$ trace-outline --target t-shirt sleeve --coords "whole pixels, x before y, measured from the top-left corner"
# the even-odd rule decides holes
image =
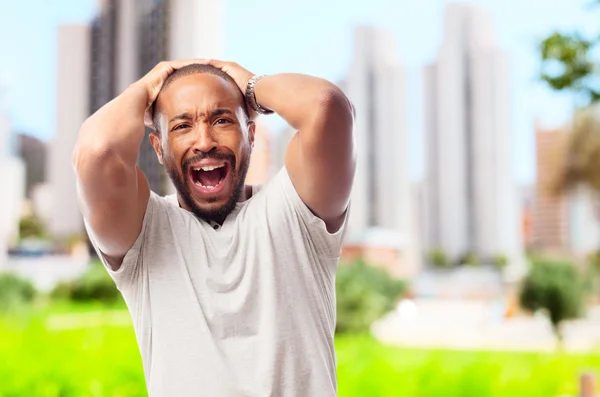
[[[115,281],[118,288],[121,289],[122,286],[130,284],[136,278],[140,271],[139,267],[142,260],[142,252],[146,243],[148,233],[153,217],[157,202],[160,198],[157,194],[151,191],[144,217],[142,227],[140,233],[133,244],[124,257],[121,265],[118,270],[114,271],[108,262],[106,257],[99,248],[96,242],[96,238],[87,221],[84,220],[85,227],[89,237],[90,241],[94,248],[100,260],[107,270],[110,275]]]
[[[339,258],[341,254],[341,249],[345,231],[347,226],[350,208],[350,203],[344,214],[344,218],[342,224],[338,230],[332,233],[329,232],[324,221],[313,213],[307,205],[302,200],[298,194],[289,176],[287,169],[284,166],[275,177],[273,182],[280,185],[287,205],[291,206],[298,217],[305,227],[306,238],[312,241],[319,256],[330,258]]]

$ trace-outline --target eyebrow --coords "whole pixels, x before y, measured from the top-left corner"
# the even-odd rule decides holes
[[[224,108],[219,108],[212,110],[210,113],[211,116],[218,116],[226,114],[233,115],[233,113],[231,110]]]
[[[210,116],[213,117],[228,114],[228,115],[232,115],[234,114],[231,110],[224,108],[218,108],[211,111],[210,112]],[[169,120],[169,123],[171,123],[178,120],[192,120],[192,116],[187,112],[183,112],[185,113],[178,114]]]
[[[180,114],[178,114],[169,120],[169,124],[170,123],[177,120],[189,120],[192,118],[190,114],[186,112]]]

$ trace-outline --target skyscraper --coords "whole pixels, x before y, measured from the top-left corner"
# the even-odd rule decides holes
[[[453,4],[446,7],[444,37],[437,61],[425,69],[427,173],[426,191],[427,218],[425,228],[425,243],[428,249],[441,248],[453,259],[472,252],[485,260],[503,255],[516,264],[522,257],[522,243],[517,201],[516,187],[513,183],[509,140],[511,125],[509,82],[507,56],[495,45],[490,14],[470,4]]]
[[[34,187],[39,184],[46,182],[47,162],[47,143],[27,134],[18,134],[17,137],[18,155],[23,161],[26,167],[26,193],[27,197],[30,197]]]
[[[389,33],[370,26],[358,26],[354,32],[354,46],[353,57],[349,72],[341,86],[355,106],[356,111],[355,132],[355,147],[357,155],[357,164],[351,200],[351,208],[344,256],[351,260],[353,250],[366,258],[378,262],[387,257],[381,264],[397,275],[411,276],[420,268],[415,215],[413,211],[411,186],[409,178],[408,151],[405,120],[406,102],[405,73],[396,57],[394,39]]]
[[[386,32],[367,26],[357,27],[354,33],[354,55],[349,73],[343,85],[346,93],[355,106],[356,112],[355,134],[357,155],[357,166],[352,197],[352,208],[349,227],[349,234],[363,232],[367,229],[373,227],[392,229],[407,237],[412,234],[411,195],[408,168],[408,150],[406,142],[405,109],[405,74],[396,57],[393,37]]]
[[[139,27],[138,60],[139,64],[138,77],[140,78],[148,72],[161,61],[170,59],[168,49],[170,18],[169,0],[140,0],[141,4],[139,10]],[[150,129],[146,127],[146,133],[140,149],[138,164],[148,180],[151,189],[161,195],[171,191],[172,187],[165,171],[158,161],[154,149],[149,140]]]
[[[73,149],[77,140],[79,129],[89,114],[90,94],[89,88],[90,74],[90,30],[88,26],[64,25],[58,28],[57,102],[57,125],[56,134],[50,145],[49,158],[49,180],[53,194],[53,206],[54,210],[48,226],[54,236],[62,238],[83,232],[83,223],[77,200],[76,181],[71,162]]]
[[[553,188],[558,179],[566,149],[568,133],[565,129],[544,129],[536,124],[536,163],[537,177],[532,217],[532,245],[537,249],[566,249],[568,244],[568,197],[564,194],[557,194]]]

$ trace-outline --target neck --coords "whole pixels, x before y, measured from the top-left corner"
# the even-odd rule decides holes
[[[246,201],[252,197],[252,185],[245,185],[237,201],[239,203]],[[180,193],[177,193],[177,200],[180,208],[182,208],[190,212],[192,212],[182,199]],[[226,216],[221,219],[213,219],[211,220],[221,225],[225,222]]]

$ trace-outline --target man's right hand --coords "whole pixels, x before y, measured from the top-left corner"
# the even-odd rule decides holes
[[[136,164],[145,133],[144,121],[152,121],[148,111],[161,89],[166,79],[173,71],[198,60],[184,60],[169,62],[161,62],[142,78],[128,87],[123,93],[108,103],[87,119],[80,129],[79,137],[73,155],[73,163],[78,179],[78,191],[82,212],[90,228],[96,243],[115,271],[120,267],[123,258],[139,235],[150,194],[150,190],[146,178]]]
[[[199,63],[204,60],[199,59],[186,59],[188,60],[164,61],[159,63],[143,77],[135,83],[142,86],[146,89],[146,109],[144,117],[144,121],[145,125],[150,127],[153,125],[152,120],[152,115],[150,112],[152,105],[157,98],[166,78],[176,70],[193,63]]]

